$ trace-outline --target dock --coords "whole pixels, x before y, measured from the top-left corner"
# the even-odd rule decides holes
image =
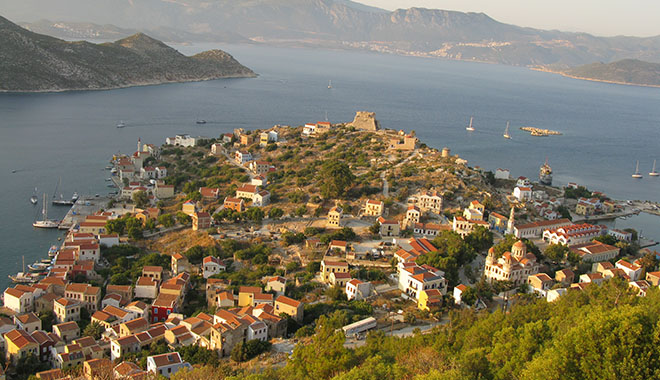
[[[67,213],[59,225],[59,229],[67,230],[85,220],[86,217],[106,208],[109,201],[114,198],[107,196],[81,196]]]

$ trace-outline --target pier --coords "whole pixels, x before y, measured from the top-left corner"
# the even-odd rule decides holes
[[[108,203],[112,198],[108,196],[81,196],[67,213],[59,225],[59,229],[67,230],[85,220],[86,217],[106,208]]]

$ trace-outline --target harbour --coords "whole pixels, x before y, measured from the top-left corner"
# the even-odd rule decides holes
[[[87,198],[96,194],[109,198],[107,161],[119,149],[125,153],[134,151],[135,140],[159,142],[180,133],[215,136],[240,128],[266,128],[276,124],[303,124],[310,120],[324,120],[326,109],[330,121],[351,120],[356,109],[374,110],[383,124],[415,130],[419,137],[435,148],[447,146],[474,165],[493,171],[499,167],[509,169],[513,176],[538,177],[540,164],[548,157],[553,170],[553,185],[560,186],[573,182],[604,192],[613,198],[659,201],[660,181],[654,176],[635,181],[630,175],[637,159],[645,174],[651,169],[657,150],[660,92],[656,89],[576,81],[522,68],[464,62],[452,62],[366,53],[229,45],[224,47],[242,62],[260,74],[258,78],[225,80],[131,88],[110,91],[52,94],[0,94],[0,127],[4,137],[0,143],[0,170],[8,180],[0,182],[5,217],[0,225],[0,239],[6,242],[2,258],[7,264],[0,269],[0,279],[21,270],[21,255],[30,263],[42,258],[63,232],[30,227],[41,210],[41,200],[34,206],[28,201],[35,188],[51,190],[62,176],[62,186],[58,192],[70,196],[75,190]],[[633,225],[638,219],[648,238],[660,239],[660,217],[643,212],[623,220],[617,220],[617,225]],[[539,139],[512,127],[531,124],[541,128],[561,129],[562,139]],[[49,207],[49,219],[64,220],[70,210],[65,207]],[[194,54],[217,45],[178,46],[184,54]],[[475,131],[467,134],[465,130],[470,114],[475,116]],[[507,120],[511,120],[510,139],[501,138]],[[635,138],[624,125],[635,125],[635,135],[648,136],[643,139]],[[116,128],[117,120],[124,120],[125,128]],[[327,89],[328,77],[332,77],[332,92]],[[206,120],[206,124],[196,124],[197,117]],[[375,61],[379,66],[368,70],[359,69],[372,66]],[[599,110],[585,115],[584,109]],[[590,141],[586,155],[584,141]],[[548,104],[556,104],[551,113]],[[466,92],[465,87],[479,90]]]

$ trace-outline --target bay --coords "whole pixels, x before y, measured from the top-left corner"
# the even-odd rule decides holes
[[[23,254],[27,264],[45,256],[48,249],[63,233],[33,229],[30,225],[41,208],[28,203],[35,187],[51,196],[60,177],[63,183],[58,192],[68,197],[75,191],[84,194],[106,194],[108,189],[104,180],[109,173],[103,170],[113,152],[133,153],[138,137],[145,143],[162,144],[167,136],[183,133],[213,137],[237,128],[267,128],[275,124],[296,125],[325,119],[326,111],[330,122],[351,121],[356,110],[373,110],[384,128],[415,130],[422,141],[436,148],[448,147],[475,166],[490,170],[507,167],[514,176],[523,175],[537,180],[539,166],[548,158],[553,169],[556,186],[574,181],[619,199],[659,200],[660,179],[647,177],[637,181],[630,177],[637,159],[645,175],[658,154],[660,115],[660,89],[581,81],[516,67],[346,51],[282,48],[247,45],[195,45],[176,47],[187,55],[211,48],[223,48],[260,75],[253,79],[233,79],[129,88],[116,90],[38,94],[0,94],[0,206],[4,216],[0,221],[0,283],[5,284],[8,274],[19,271]],[[560,130],[564,135],[555,137],[533,137],[518,129],[521,125]],[[660,239],[660,218],[646,216],[642,223],[645,236]],[[60,219],[67,209],[50,207],[49,216]],[[501,138],[507,121],[511,121],[512,140]],[[468,134],[464,127],[473,115],[476,131]],[[114,127],[121,119],[128,125],[121,130]],[[196,125],[197,118],[208,120],[206,125]],[[332,90],[326,87],[332,79]]]

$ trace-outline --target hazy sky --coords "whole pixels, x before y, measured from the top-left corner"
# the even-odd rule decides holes
[[[607,36],[620,34],[642,36],[660,35],[660,0],[355,0],[362,3],[392,10],[399,8],[421,7],[474,12],[483,12],[499,21],[516,25],[547,29],[557,29],[567,31],[578,31]]]

